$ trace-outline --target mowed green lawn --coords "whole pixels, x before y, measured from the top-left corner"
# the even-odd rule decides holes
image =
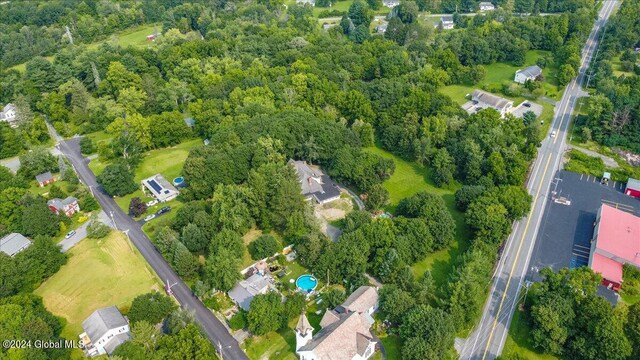
[[[389,191],[391,204],[387,207],[388,211],[393,212],[401,200],[422,191],[440,195],[444,201],[455,222],[456,230],[454,243],[450,247],[428,255],[426,258],[416,263],[411,267],[415,276],[420,277],[427,271],[431,271],[436,286],[443,285],[456,262],[458,256],[464,252],[470,245],[470,231],[464,222],[464,214],[456,209],[454,195],[459,186],[455,185],[450,188],[439,188],[434,185],[431,179],[431,170],[418,164],[406,161],[378,147],[371,147],[364,150],[394,160],[396,167],[394,174],[382,185]]]
[[[114,34],[102,41],[92,43],[87,46],[91,49],[97,48],[102,43],[106,41],[111,42],[115,41],[117,45],[124,47],[132,46],[137,47],[143,47],[153,45],[154,43],[146,39],[147,36],[153,34],[157,28],[160,33],[162,30],[162,24],[148,24],[131,28]]]
[[[170,182],[175,178],[181,175],[183,165],[188,155],[191,148],[201,144],[201,140],[193,139],[179,144],[173,147],[151,150],[146,153],[140,165],[137,167],[134,180],[139,183],[144,179],[156,174],[160,173]],[[133,193],[122,197],[116,197],[115,202],[127,213],[130,200],[136,196],[146,201],[152,200],[152,198],[144,195],[140,188]],[[89,167],[97,176],[101,173],[109,162],[105,162],[98,158],[90,160]],[[149,210],[155,211],[160,207],[160,203]]]
[[[483,65],[486,70],[486,76],[484,80],[477,84],[472,86],[464,85],[451,85],[443,87],[438,91],[449,96],[456,102],[461,105],[469,100],[464,95],[470,94],[476,89],[481,89],[486,85],[500,85],[506,82],[513,82],[515,71],[535,64],[538,58],[551,56],[550,52],[537,50],[531,50],[527,52],[524,66],[515,66],[505,63],[496,63],[489,65]],[[562,87],[557,87],[556,68],[548,65],[542,72],[545,78],[544,87],[547,92],[547,97],[558,100],[562,93]],[[525,97],[515,97],[513,98],[507,97],[502,94],[495,94],[514,100],[514,106],[525,100]]]
[[[154,43],[147,40],[146,37],[154,33],[156,28],[157,28],[160,33],[162,30],[162,24],[158,23],[159,24],[153,24],[143,25],[124,30],[110,36],[103,40],[88,44],[88,49],[94,49],[106,41],[111,41],[115,40],[115,44],[125,47],[129,46],[142,47],[148,46],[154,44]],[[15,65],[10,68],[20,72],[24,72],[26,68],[26,63]],[[54,56],[45,56],[49,61],[53,61]]]
[[[151,271],[142,257],[134,247],[121,232],[112,231],[110,235],[101,240],[87,239],[83,240],[69,251],[70,257],[67,263],[61,269],[38,288],[35,293],[43,298],[46,308],[54,314],[64,318],[67,322],[63,331],[63,336],[69,339],[75,339],[82,332],[81,323],[94,311],[99,308],[114,305],[126,309],[137,295],[161,288],[160,282]]]

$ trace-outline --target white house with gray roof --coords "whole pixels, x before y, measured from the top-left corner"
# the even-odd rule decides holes
[[[513,106],[513,101],[492,94],[481,90],[474,90],[472,94],[472,100],[473,104],[472,108],[466,110],[471,113],[487,108],[493,108],[501,114],[501,117],[503,117],[512,110]]]
[[[174,186],[168,181],[160,174],[156,174],[146,179],[142,180],[142,190],[145,194],[149,194],[155,198],[160,202],[166,202],[175,199],[179,193],[178,189]]]
[[[85,355],[91,357],[106,354],[111,355],[117,347],[131,338],[130,330],[128,321],[114,305],[106,308],[99,309],[92,313],[82,324],[84,333],[80,334],[80,341],[84,348]]]
[[[18,233],[12,233],[3,237],[0,241],[0,251],[6,254],[11,257],[14,257],[18,253],[26,249],[32,244],[30,240]]]
[[[453,18],[453,16],[449,15],[444,15],[446,16],[442,16],[441,21],[442,29],[449,30],[449,29],[453,29],[455,26]]]
[[[383,0],[383,5],[386,7],[391,9],[400,4],[400,1],[398,0]]]
[[[534,81],[542,75],[542,70],[538,65],[533,65],[521,70],[517,70],[515,74],[514,81],[518,83],[523,84],[528,80]]]
[[[296,170],[302,190],[302,194],[309,200],[314,200],[320,204],[325,204],[331,202],[340,198],[340,189],[336,183],[328,176],[324,174],[319,168],[313,168],[303,161],[299,161],[289,160],[288,164]]]
[[[256,295],[263,294],[275,289],[273,282],[273,278],[269,275],[264,275],[259,273],[255,273],[245,280],[240,281],[233,289],[228,292],[229,297],[240,307],[246,311],[249,311],[251,302]]]
[[[14,104],[8,103],[3,108],[0,112],[0,121],[6,122],[13,128],[17,127],[16,116],[17,109],[16,108]]]
[[[344,303],[333,310],[326,311],[320,323],[321,330],[313,336],[313,328],[303,312],[295,328],[296,336],[296,352],[301,360],[365,360],[371,357],[375,352],[376,342],[370,329],[374,321],[371,315],[378,307],[378,293],[376,288],[368,286],[363,286],[354,291]]]
[[[482,11],[491,11],[495,10],[495,6],[490,2],[480,2],[479,5],[479,10]]]

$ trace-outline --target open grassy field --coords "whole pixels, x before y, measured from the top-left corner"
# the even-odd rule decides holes
[[[500,85],[506,82],[513,82],[515,71],[535,64],[538,58],[551,56],[548,51],[531,50],[527,52],[525,63],[523,66],[515,66],[505,63],[496,63],[489,65],[484,65],[487,74],[484,80],[475,85],[451,85],[443,87],[438,90],[443,94],[448,95],[453,100],[461,105],[468,101],[465,97],[466,94],[470,94],[474,89],[481,89],[486,85]],[[557,100],[561,97],[563,88],[558,86],[556,75],[557,69],[551,65],[542,70],[545,78],[544,87],[547,92],[547,97]],[[517,97],[515,98],[509,98],[514,101],[514,105],[517,105],[526,99],[523,97]],[[496,94],[505,97],[507,97],[501,94]]]
[[[45,282],[34,292],[42,297],[46,308],[54,314],[64,318],[67,322],[62,334],[65,338],[74,339],[82,332],[81,325],[82,321],[98,308],[113,305],[123,308],[129,306],[134,297],[140,294],[162,288],[160,282],[151,271],[143,258],[123,234],[119,232],[112,231],[110,235],[100,240],[87,239],[81,242],[70,250],[70,260],[59,271]]]
[[[24,72],[26,69],[26,62],[24,63],[18,64],[11,67],[8,69],[16,70],[20,72]],[[50,61],[53,61],[54,57],[55,56],[46,56],[45,58]]]
[[[313,16],[319,18],[321,13],[327,11],[337,10],[338,11],[347,12],[349,8],[353,2],[353,0],[338,0],[337,2],[333,3],[331,7],[313,7]],[[373,11],[375,15],[385,15],[390,12],[389,8],[383,6],[379,9]],[[296,4],[296,0],[288,0],[286,3],[288,6]]]
[[[97,48],[101,44],[105,42],[112,42],[123,47],[131,46],[142,47],[151,45],[154,43],[146,40],[146,36],[153,34],[156,28],[160,31],[162,30],[162,24],[148,24],[135,27],[113,34],[106,39],[91,43],[87,45],[88,48],[93,49]],[[26,69],[26,63],[15,65],[10,68],[23,73]],[[53,61],[54,56],[45,56],[49,61]]]
[[[393,212],[400,201],[404,198],[409,197],[419,192],[424,191],[442,196],[444,201],[456,224],[456,232],[454,244],[446,249],[430,254],[425,258],[412,266],[412,272],[418,277],[430,270],[437,286],[442,285],[446,280],[448,275],[452,270],[458,256],[464,252],[470,245],[470,234],[464,220],[464,214],[456,209],[454,195],[459,186],[457,183],[450,188],[439,188],[434,185],[431,179],[431,170],[418,164],[406,161],[382,149],[376,147],[372,147],[365,150],[394,160],[396,167],[394,174],[382,185],[389,191],[391,204],[386,209]]]
[[[552,355],[539,353],[533,347],[529,341],[530,337],[530,329],[525,317],[526,315],[520,310],[516,309],[513,316],[502,354],[502,357],[506,359],[513,358],[523,359],[536,360],[557,360],[558,358]]]
[[[89,44],[87,48],[94,49],[104,42],[109,42],[124,47],[132,46],[137,47],[143,47],[153,45],[154,43],[147,40],[146,37],[154,33],[157,27],[159,32],[162,31],[162,24],[146,24],[121,31],[110,36],[107,39]]]
[[[263,336],[247,339],[243,345],[243,347],[250,360],[261,360],[265,359],[274,360],[293,360],[297,359],[295,352],[295,332],[289,328],[275,332],[271,332]]]
[[[621,64],[620,56],[617,56],[611,59],[611,63],[613,68],[613,74],[618,77],[623,75],[627,76],[631,76],[635,74],[634,73],[625,71],[622,69]]]

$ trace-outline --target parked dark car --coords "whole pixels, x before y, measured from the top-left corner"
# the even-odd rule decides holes
[[[156,212],[156,215],[160,215],[165,213],[171,211],[171,207],[167,206],[166,206],[164,207],[163,207]]]

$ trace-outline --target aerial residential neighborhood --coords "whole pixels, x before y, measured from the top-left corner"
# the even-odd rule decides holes
[[[640,0],[425,1],[397,0],[170,1],[166,0],[13,0],[0,2],[0,310],[0,359],[387,360],[481,360],[640,359],[640,46]]]

